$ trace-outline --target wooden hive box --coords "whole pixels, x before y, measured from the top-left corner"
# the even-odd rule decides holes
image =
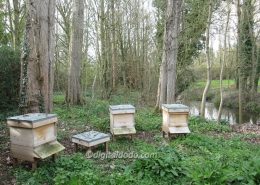
[[[64,148],[57,140],[57,129],[56,131],[57,116],[54,114],[36,113],[28,114],[17,116],[7,118],[7,123],[10,128],[11,152],[14,158],[33,162],[37,159],[43,159],[63,150]]]
[[[190,131],[188,127],[188,121],[189,111],[189,107],[181,104],[164,104],[162,105],[163,117],[163,123],[162,130],[163,132],[168,134],[169,133],[190,133]]]
[[[120,135],[135,134],[136,132],[134,118],[135,111],[135,107],[131,105],[113,105],[115,106],[110,106],[109,111],[110,109],[110,131],[112,135]]]

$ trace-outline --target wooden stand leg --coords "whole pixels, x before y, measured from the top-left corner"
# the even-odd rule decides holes
[[[32,170],[36,170],[37,166],[37,159],[34,159],[33,163],[32,161]]]
[[[112,141],[115,141],[116,139],[114,134],[112,134]]]
[[[108,147],[108,142],[105,142],[105,150],[107,154],[109,150]]]
[[[17,166],[19,163],[19,159],[17,158],[13,158],[13,166]]]
[[[52,156],[52,161],[55,162],[57,156],[58,155],[54,154]]]
[[[133,139],[133,134],[130,135],[131,139],[132,141]]]
[[[74,143],[75,147],[75,152],[79,151],[78,150],[78,144],[76,143]]]
[[[92,153],[91,147],[88,147],[86,154],[87,153]]]
[[[162,133],[163,138],[165,138],[165,132],[163,130]]]

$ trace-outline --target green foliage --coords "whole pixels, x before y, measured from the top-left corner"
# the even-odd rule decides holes
[[[7,46],[0,46],[0,70],[1,68],[0,75],[0,105],[0,111],[3,112],[7,112],[12,111],[18,108],[19,94],[19,88],[20,80],[19,82],[20,76],[20,62],[19,58],[20,54],[11,48]]]
[[[213,132],[211,131],[218,132],[231,132],[231,128],[226,124],[218,124],[218,123],[214,121],[210,121],[200,117],[191,117],[189,120],[189,127],[191,128],[192,132]]]
[[[144,109],[142,110],[137,112],[135,119],[136,125],[136,129],[142,131],[156,131],[156,130],[160,129],[162,121],[161,115],[157,114],[159,113],[154,113],[152,109]]]
[[[140,159],[135,161],[130,168],[131,169],[134,176],[135,176],[139,179],[151,179],[155,182],[166,182],[177,183],[180,179],[181,177],[185,175],[185,170],[181,165],[181,160],[182,160],[181,156],[178,152],[171,148],[161,148],[158,152],[156,158]]]
[[[27,170],[23,168],[14,168],[14,173],[16,178],[17,184],[31,184],[35,185],[44,184],[66,184],[70,185],[79,184],[107,184],[115,185],[119,184],[128,185],[143,184],[148,185],[157,184],[161,185],[176,184],[250,184],[255,185],[259,184],[260,171],[260,154],[259,145],[255,145],[244,142],[247,138],[255,138],[259,136],[255,135],[242,135],[232,132],[228,124],[221,124],[196,117],[191,117],[189,121],[189,126],[192,133],[184,137],[180,137],[170,140],[162,138],[160,131],[161,121],[161,115],[153,113],[149,108],[138,108],[136,118],[136,128],[145,131],[145,138],[140,138],[143,132],[139,132],[133,141],[123,138],[118,138],[110,144],[110,151],[133,152],[140,154],[154,154],[149,158],[127,159],[86,159],[83,154],[75,153],[77,154],[64,155],[58,158],[54,164],[51,160],[46,160],[40,163],[39,168],[34,171]],[[63,104],[64,97],[60,95],[54,97],[55,105],[55,111],[58,115],[60,121],[58,134],[69,140],[74,129],[77,133],[84,131],[86,126],[99,130],[108,131],[109,122],[108,117],[108,105],[114,103],[102,100],[93,100],[87,99],[87,105],[67,107]]]
[[[87,160],[82,154],[75,154],[71,156],[63,156],[57,159],[55,163],[48,162],[43,164],[33,172],[34,171],[27,171],[21,168],[16,169],[15,174],[18,182],[21,182],[21,184],[35,185],[46,184],[44,183],[51,184],[59,185],[87,184],[98,184],[102,180],[98,177],[99,173],[96,170],[91,162]]]

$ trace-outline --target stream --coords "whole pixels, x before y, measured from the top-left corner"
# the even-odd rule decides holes
[[[222,120],[226,120],[227,121],[232,125],[237,124],[239,121],[239,117],[238,110],[234,109],[225,108],[223,107],[221,118]],[[215,107],[214,103],[208,102],[206,102],[205,113],[205,117],[210,120],[216,120],[217,118],[218,111],[218,107]],[[251,113],[245,112],[243,112],[243,123],[249,123],[256,124],[260,124],[260,119],[259,115],[255,115]],[[199,114],[200,106],[200,101],[192,101],[183,103],[190,107],[190,114],[196,116],[200,115]]]

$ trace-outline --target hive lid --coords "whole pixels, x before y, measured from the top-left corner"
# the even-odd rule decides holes
[[[111,105],[110,108],[112,110],[123,110],[134,109],[136,108],[132,105],[128,104],[123,104],[125,105]]]
[[[109,108],[111,113],[113,114],[117,114],[130,113],[135,113],[135,108],[134,106],[129,104],[124,104],[126,105],[111,105]]]
[[[66,148],[57,141],[55,141],[41,145],[34,149],[34,153],[40,158],[43,159],[48,157],[65,149]]]
[[[189,107],[185,105],[181,104],[162,104],[162,109],[167,111],[170,112],[189,112]]]
[[[81,140],[88,142],[91,142],[106,138],[110,138],[111,137],[107,134],[95,131],[88,131],[90,132],[86,132],[75,135],[71,138],[73,138]]]
[[[28,113],[30,114],[26,114],[17,116],[10,117],[6,119],[9,121],[26,122],[31,123],[35,123],[57,117],[56,114],[52,114],[38,113]]]

